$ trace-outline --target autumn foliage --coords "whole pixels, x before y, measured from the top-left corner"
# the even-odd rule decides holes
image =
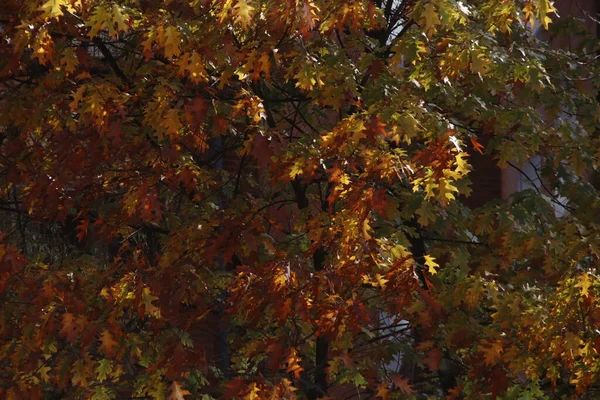
[[[0,11],[0,399],[317,399],[502,398],[506,399],[597,398],[600,388],[599,233],[600,197],[594,184],[599,160],[596,41],[586,36],[580,20],[557,17],[549,0],[185,0],[5,0]],[[530,183],[528,189],[473,209],[466,206],[468,196],[480,189],[471,174],[476,153],[494,160],[501,169],[518,169]],[[533,32],[538,26],[548,37],[577,36],[577,47],[558,50]],[[530,177],[524,168],[536,155],[541,161]]]

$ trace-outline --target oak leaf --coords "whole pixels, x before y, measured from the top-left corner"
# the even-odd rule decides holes
[[[428,272],[433,275],[437,273],[440,266],[435,262],[435,258],[429,255],[425,255],[424,258],[425,259],[424,263],[428,268]]]
[[[241,25],[245,30],[249,27],[251,23],[253,15],[254,7],[250,6],[246,0],[237,0],[235,7],[234,5],[235,22]]]
[[[580,292],[582,296],[589,296],[589,290],[591,286],[592,288],[593,281],[590,277],[590,273],[584,272],[578,276],[576,285],[574,286],[581,289],[581,292]]]
[[[391,380],[394,384],[400,391],[401,392],[407,395],[414,393],[414,391],[412,387],[409,382],[409,379],[397,374],[396,375],[392,375],[390,378]]]
[[[115,353],[115,349],[118,345],[118,342],[114,340],[113,336],[108,330],[104,330],[101,334],[100,342],[101,340],[100,348],[108,358],[112,358]]]
[[[66,338],[70,343],[74,343],[77,339],[78,334],[77,331],[77,326],[75,320],[75,316],[71,313],[65,313],[62,318],[61,328],[59,332],[62,336]]]
[[[181,35],[178,29],[174,26],[168,26],[164,32],[164,44],[163,42],[165,58],[172,58],[180,55]]]
[[[187,395],[191,394],[189,391],[182,388],[179,382],[175,381],[173,381],[170,387],[170,389],[171,393],[167,399],[168,400],[185,400],[185,395]]]

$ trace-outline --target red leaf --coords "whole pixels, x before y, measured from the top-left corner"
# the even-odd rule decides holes
[[[423,362],[429,369],[429,370],[433,372],[437,370],[441,364],[441,360],[442,354],[440,350],[436,348],[432,348],[427,354],[427,356],[423,361]]]

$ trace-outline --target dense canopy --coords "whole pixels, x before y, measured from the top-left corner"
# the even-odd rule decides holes
[[[350,399],[501,398],[505,399],[598,398],[600,389],[600,307],[599,303],[600,197],[595,181],[600,156],[597,43],[584,18],[558,17],[549,0],[4,0],[0,12],[0,397],[8,399],[232,399]],[[528,189],[476,205],[468,200],[486,190],[473,175],[475,156],[495,162],[502,171],[518,169]],[[568,49],[552,45],[563,36],[576,39]]]

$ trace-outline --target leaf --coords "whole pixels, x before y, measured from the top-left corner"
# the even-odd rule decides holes
[[[85,360],[81,359],[75,361],[71,370],[72,374],[71,382],[74,386],[87,387],[88,385],[88,375],[87,366]]]
[[[63,9],[71,12],[75,11],[71,4],[71,0],[48,0],[41,6],[42,14],[42,18],[49,19],[59,17],[64,14]]]
[[[103,359],[98,362],[98,365],[95,371],[96,373],[96,379],[101,382],[105,381],[113,369],[113,364],[111,360],[107,359]]]
[[[100,338],[101,343],[99,348],[103,351],[107,358],[112,358],[115,353],[115,349],[118,345],[118,342],[115,341],[112,335],[108,330],[104,330],[101,335],[101,340]]]
[[[84,218],[81,223],[76,227],[79,232],[76,236],[79,242],[83,241],[87,233],[90,222],[89,218]]]
[[[552,13],[556,13],[556,9],[553,4],[550,0],[537,0],[538,19],[544,28],[544,29],[548,29],[549,24],[553,21],[551,19],[548,15]]]
[[[50,383],[50,377],[48,374],[52,369],[51,367],[46,365],[43,365],[39,367],[38,373],[40,377],[44,383]]]
[[[286,367],[286,373],[294,373],[295,379],[299,379],[304,369],[301,365],[302,359],[299,357],[298,352],[295,348],[290,348],[286,357],[284,363]]]
[[[496,340],[498,341],[492,341],[487,343],[485,347],[481,348],[484,354],[484,359],[486,366],[490,366],[496,364],[502,357],[501,355],[503,351],[503,342]]]
[[[436,5],[430,0],[424,7],[421,16],[424,21],[425,26],[425,30],[430,37],[436,30],[437,25],[441,23],[438,12],[437,13]]]
[[[566,351],[573,357],[575,357],[579,355],[581,351],[580,346],[583,343],[579,336],[571,332],[567,332],[564,339],[564,346]]]
[[[244,396],[244,400],[260,400],[261,398],[260,394],[261,390],[260,389],[256,384],[257,383],[253,382],[250,385],[250,389],[248,393]]]
[[[111,400],[116,398],[114,391],[104,386],[96,386],[94,390],[94,394],[92,395],[91,400]]]
[[[168,400],[185,400],[185,395],[187,395],[191,394],[190,392],[184,389],[182,389],[181,385],[177,381],[173,381],[170,387],[170,389],[171,393],[167,399]]]
[[[442,352],[437,348],[432,348],[428,353],[427,351],[427,356],[424,360],[423,358],[423,363],[428,367],[431,372],[434,372],[438,370],[440,366],[442,357]]]
[[[483,152],[484,146],[479,143],[475,137],[471,137],[470,139],[474,150],[475,150],[478,152],[483,155]]]
[[[97,5],[94,9],[90,18],[88,19],[87,24],[90,28],[88,35],[91,38],[98,36],[99,32],[103,30],[106,26],[110,25],[110,17],[108,10],[102,5]]]
[[[158,300],[158,297],[152,295],[148,287],[144,287],[142,291],[142,301],[145,308],[145,312],[157,318],[161,317],[160,309],[152,304],[152,302]]]
[[[77,340],[78,335],[77,330],[77,326],[75,322],[75,316],[71,313],[65,313],[62,318],[62,322],[60,332],[61,336],[66,338],[68,342],[73,343]]]
[[[414,393],[414,391],[409,383],[409,379],[404,377],[400,375],[392,375],[391,374],[390,379],[394,384],[400,391],[401,392],[407,395]]]
[[[75,72],[77,67],[79,63],[74,49],[72,47],[68,47],[63,53],[61,60],[61,65],[63,65],[65,71],[68,74]]]
[[[435,258],[429,255],[425,255],[424,258],[425,259],[424,263],[428,268],[428,272],[433,275],[437,273],[437,269],[439,268],[439,264],[435,263]]]
[[[128,16],[124,13],[124,9],[120,6],[116,4],[113,4],[112,11],[112,16],[111,23],[109,26],[109,35],[114,37],[118,36],[119,32],[126,32],[129,30],[129,26],[127,22]],[[112,27],[116,25],[116,29]]]
[[[207,82],[208,78],[203,60],[197,52],[193,52],[189,60],[189,64],[185,68],[188,72],[192,81],[196,83]]]
[[[590,280],[590,275],[586,271],[578,276],[576,285],[574,286],[581,289],[581,292],[580,292],[582,296],[589,296],[589,288],[592,286],[593,282],[591,278]]]
[[[303,171],[303,164],[302,160],[298,160],[293,164],[289,174],[289,178],[293,179],[300,175],[302,175]]]
[[[251,23],[253,15],[254,7],[250,6],[246,0],[237,0],[236,4],[234,7],[235,22],[241,25],[245,30],[249,27]]]
[[[388,388],[388,384],[384,382],[382,382],[378,385],[377,390],[377,392],[375,396],[382,399],[383,400],[387,400],[390,392],[390,389]]]
[[[166,113],[162,121],[161,122],[161,126],[164,127],[166,133],[170,136],[174,136],[178,134],[180,130],[183,126],[179,117],[179,110],[173,109],[169,109]]]
[[[181,53],[180,49],[181,39],[181,35],[178,29],[174,26],[169,26],[165,29],[164,38],[165,36],[164,47],[164,53],[166,58],[172,58],[180,55]]]

